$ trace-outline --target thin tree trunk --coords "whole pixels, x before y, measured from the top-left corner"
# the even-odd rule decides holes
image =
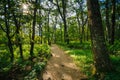
[[[80,26],[80,22],[78,12],[76,10],[76,16],[78,24],[78,28],[79,40],[81,44],[81,37]]]
[[[42,45],[42,20],[40,20],[39,25],[39,30],[40,42]],[[42,18],[41,15],[41,10],[39,8],[39,12],[40,18]],[[40,6],[41,4],[41,0],[39,0]]]
[[[69,43],[69,39],[67,29],[66,19],[65,18],[63,19],[64,25],[64,40],[68,45]]]
[[[61,39],[61,43],[63,41],[63,37],[62,28],[62,23],[60,23],[60,32],[61,36],[60,34]]]
[[[79,15],[77,15],[77,19],[79,27],[80,32],[79,30],[79,36],[80,34],[79,39],[80,43],[83,43],[83,39],[85,42],[85,27],[84,27],[87,21],[87,17],[86,19],[84,19],[84,15],[82,14],[84,14],[83,7],[83,0],[77,0],[78,5],[79,3],[80,16],[81,20],[81,24],[80,24]],[[81,25],[81,29],[80,30],[80,25]]]
[[[61,11],[60,6],[58,3],[60,1],[56,0],[56,3],[58,4],[56,4],[59,12],[64,24],[64,43],[65,41],[68,45],[69,44],[69,40],[68,31],[67,32],[68,28],[67,30],[66,16],[66,4],[67,6],[66,2],[67,4],[67,0],[62,0],[62,10],[64,11]],[[52,1],[51,0],[51,2],[52,2]]]
[[[42,25],[41,28],[41,45],[43,41],[42,42],[43,38],[43,36],[42,32],[43,34]]]
[[[9,14],[6,13],[8,13],[7,10],[6,4],[7,5],[6,3],[4,6],[4,11],[5,15],[4,13],[5,17],[5,22],[6,32],[6,36],[8,40],[8,47],[11,55],[10,59],[11,57],[11,62],[15,61],[14,60],[14,57],[13,46],[10,35],[10,31],[9,20]],[[7,17],[7,15],[8,15],[8,16]]]
[[[39,30],[40,42],[42,45],[42,31],[41,22],[39,25]]]
[[[115,17],[116,11],[115,13],[116,9],[116,0],[112,0],[112,13],[111,24],[112,22],[111,29],[111,39],[110,44],[113,45],[114,43],[115,37],[114,39],[115,33]]]
[[[11,62],[13,62],[14,61],[14,57],[13,46],[11,39],[9,35],[9,32],[7,32],[8,44],[9,49],[11,56]]]
[[[31,58],[32,60],[33,54],[34,44],[35,32],[36,21],[36,17],[37,7],[37,0],[35,0],[34,9],[33,19],[32,32],[32,38],[30,39],[32,39],[30,43],[31,47],[30,48],[30,52]]]
[[[108,6],[109,0],[106,0],[106,5],[105,3],[106,7],[106,20],[107,32],[107,39],[110,44],[110,38],[111,40],[110,33],[111,32],[110,29],[109,16],[109,7]]]
[[[62,0],[62,4],[63,12],[63,17],[64,29],[64,40],[68,45],[69,43],[68,30],[67,28],[66,17],[66,1],[64,0]]]
[[[54,43],[56,43],[56,24],[54,27]]]
[[[16,32],[17,44],[19,46],[20,54],[21,59],[23,59],[23,54],[22,45],[21,41],[22,42],[20,38],[20,32],[19,34],[20,28],[20,24],[18,22],[18,20],[17,20],[15,15],[13,11],[13,16],[16,28]]]
[[[48,45],[51,45],[50,38],[50,32],[49,25],[49,21],[50,9],[48,12],[48,24],[47,22],[48,26],[47,31],[48,35],[47,33],[48,37],[47,35],[48,41]]]
[[[19,47],[20,55],[21,59],[23,59],[23,54],[22,45],[21,41],[22,42],[20,38],[20,32],[19,34],[20,28],[20,24],[17,19],[15,14],[14,11],[11,11],[11,12],[13,16],[14,21],[16,28],[16,33],[17,39],[17,43]],[[8,6],[10,12],[11,7],[10,0],[6,0],[8,1]]]
[[[88,26],[89,28],[89,24],[88,22],[87,27],[86,38],[87,42],[89,39],[89,30]]]
[[[57,18],[57,14],[55,17],[55,24],[53,28],[54,28],[54,34],[53,39],[54,37],[54,43],[56,43],[56,30]]]
[[[85,34],[84,27],[83,23],[84,24],[83,12],[83,8],[81,3],[80,5],[81,14],[80,18],[81,16],[81,24],[82,28],[81,31],[82,29],[81,34],[81,39],[80,43],[84,42],[83,41],[83,38]]]

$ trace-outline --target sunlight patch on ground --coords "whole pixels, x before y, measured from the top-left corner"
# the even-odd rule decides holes
[[[74,63],[63,63],[64,65],[65,66],[72,69],[78,69]]]
[[[71,52],[72,51],[68,50],[66,51],[64,52],[67,53]]]
[[[71,55],[71,57],[76,58],[74,57],[78,57],[75,55]]]
[[[61,57],[59,55],[53,54],[52,53],[53,57]]]
[[[73,57],[73,58],[78,60],[82,60],[86,59],[86,56],[82,56],[72,55],[70,56]]]
[[[58,64],[54,64],[54,66],[59,68],[60,66]]]
[[[52,78],[52,74],[48,72],[47,72],[43,74],[43,79],[46,80],[51,80]]]
[[[62,80],[72,80],[72,77],[69,75],[64,73],[62,76]]]

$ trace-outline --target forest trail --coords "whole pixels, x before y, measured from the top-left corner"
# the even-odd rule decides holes
[[[72,59],[69,55],[65,54],[65,52],[56,45],[54,43],[51,47],[52,56],[48,62],[44,72],[43,73],[43,80],[87,80],[86,76],[81,73],[80,70],[75,64]]]

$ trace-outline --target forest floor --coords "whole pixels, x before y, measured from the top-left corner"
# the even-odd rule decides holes
[[[54,43],[51,47],[51,50],[52,56],[48,62],[45,69],[43,73],[43,80],[87,80],[87,77],[79,70],[81,69],[77,67],[73,61],[73,59],[60,48],[56,45]]]

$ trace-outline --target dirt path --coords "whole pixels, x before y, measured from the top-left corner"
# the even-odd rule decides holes
[[[62,49],[61,49],[56,45],[52,45],[51,50],[53,56],[51,58],[48,62],[48,63],[43,74],[43,80],[88,80],[84,78],[86,77],[81,73],[79,69],[75,64],[74,62],[73,64],[73,61],[71,57],[70,58],[67,54],[66,55]]]

